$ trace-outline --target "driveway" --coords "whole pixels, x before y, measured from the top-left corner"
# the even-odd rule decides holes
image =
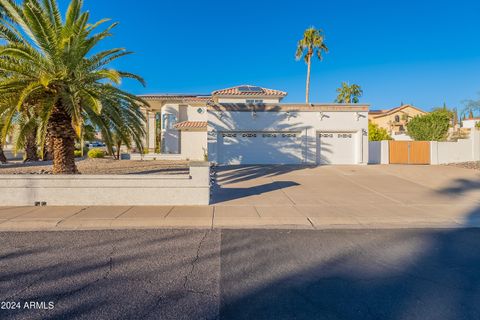
[[[252,166],[219,168],[213,194],[213,203],[215,207],[215,223],[217,227],[228,227],[236,224],[241,225],[257,225],[259,219],[269,224],[305,226],[309,224],[315,228],[357,226],[382,226],[389,227],[434,225],[439,226],[480,226],[480,172],[461,168],[446,166],[390,166],[320,166],[310,167],[288,166]]]
[[[170,206],[148,207],[135,206],[61,207],[0,207],[0,231],[47,230],[58,230],[192,228],[200,229],[225,228],[245,229],[254,228],[310,229],[361,228],[422,228],[426,227],[441,228],[480,227],[480,171],[444,166],[391,166],[334,166],[312,167],[288,166],[257,166],[220,168],[216,174],[216,182],[212,188],[212,204],[208,206]]]

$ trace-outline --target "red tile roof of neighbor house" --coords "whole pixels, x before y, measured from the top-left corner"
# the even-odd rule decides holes
[[[217,96],[268,96],[283,97],[287,96],[287,92],[277,90],[248,85],[241,85],[233,87],[219,90],[213,92],[212,95]]]
[[[174,125],[175,128],[178,129],[206,129],[208,125],[206,121],[183,121],[185,122],[180,122]]]

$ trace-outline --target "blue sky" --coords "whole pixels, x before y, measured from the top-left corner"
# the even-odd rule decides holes
[[[312,69],[311,100],[315,102],[332,102],[336,95],[335,90],[343,80],[361,85],[365,93],[361,101],[372,105],[372,109],[396,107],[401,103],[412,103],[427,110],[444,103],[461,108],[463,99],[476,98],[480,88],[480,27],[478,20],[480,1],[409,0],[397,1],[302,1],[262,1],[244,0],[240,1],[100,0],[85,0],[85,8],[91,11],[93,20],[107,17],[120,22],[114,36],[105,44],[109,47],[124,47],[137,53],[126,58],[115,67],[141,74],[147,81],[149,86],[145,88],[127,81],[121,86],[135,93],[208,93],[214,90],[239,84],[255,84],[290,92],[285,102],[304,102],[306,64],[294,60],[296,43],[301,37],[304,29],[312,25],[324,30],[330,51],[323,62],[315,61]],[[64,6],[67,0],[59,0]]]

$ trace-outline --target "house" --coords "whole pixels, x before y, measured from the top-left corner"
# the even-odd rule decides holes
[[[150,103],[150,108],[146,111],[148,135],[146,143],[151,154],[146,157],[159,159],[174,157],[180,159],[199,160],[208,159],[214,163],[227,165],[234,164],[368,164],[368,105],[348,104],[286,104],[281,102],[288,94],[283,91],[248,85],[243,85],[215,91],[211,95],[189,94],[162,94],[141,96]]]
[[[380,127],[385,129],[394,140],[410,140],[407,134],[407,125],[410,120],[416,116],[424,115],[428,113],[409,104],[387,110],[371,110],[369,113],[369,119],[372,123],[376,124]]]
[[[462,121],[462,128],[469,129],[473,129],[479,122],[480,124],[480,118],[477,118],[471,117]]]

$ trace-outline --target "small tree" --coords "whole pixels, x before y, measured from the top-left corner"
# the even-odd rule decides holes
[[[392,140],[391,136],[388,133],[386,129],[380,127],[376,124],[369,122],[369,141],[375,141]]]
[[[480,129],[480,121],[476,123],[475,128]]]
[[[419,116],[414,117],[407,125],[407,129],[408,133],[414,140],[419,141],[442,141],[446,139],[448,134],[448,129],[449,129],[452,117],[452,113],[447,110],[437,110],[425,115]]]

